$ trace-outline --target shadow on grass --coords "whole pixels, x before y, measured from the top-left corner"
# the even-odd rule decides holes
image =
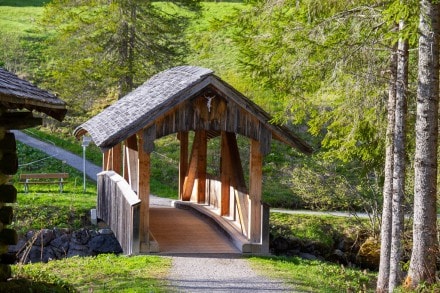
[[[49,0],[0,0],[0,6],[4,6],[21,7],[41,7],[45,5],[47,3],[51,1]]]
[[[39,281],[35,281],[27,279],[21,278],[17,279],[11,279],[6,282],[0,282],[0,293],[7,292],[13,292],[18,293],[23,292],[55,292],[53,293],[60,292],[79,292],[70,285],[66,283],[62,284],[53,284],[45,282]]]

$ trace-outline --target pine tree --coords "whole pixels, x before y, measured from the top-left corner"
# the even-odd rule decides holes
[[[436,213],[437,199],[437,173],[438,163],[437,159],[438,141],[438,113],[439,91],[439,47],[440,21],[440,4],[434,0],[420,0],[419,43],[419,54],[417,100],[416,135],[415,170],[413,244],[410,265],[406,285],[410,287],[416,287],[422,282],[432,283],[436,282],[436,262],[439,251],[437,235],[437,217]]]

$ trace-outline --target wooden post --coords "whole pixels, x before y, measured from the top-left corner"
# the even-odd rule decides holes
[[[116,144],[112,149],[112,170],[116,172],[118,174],[122,176],[122,145],[120,144]]]
[[[222,132],[221,161],[221,180],[222,186],[221,192],[220,211],[222,216],[230,214],[231,210],[231,193],[230,195],[231,185],[234,189],[234,198],[237,206],[237,210],[242,232],[244,235],[248,235],[249,230],[248,225],[249,210],[248,193],[245,182],[243,170],[236,137],[234,133],[228,132]],[[232,204],[232,209],[235,207]]]
[[[198,145],[199,143],[199,152],[197,166],[197,176],[198,180],[197,191],[197,203],[205,203],[206,191],[206,181],[207,173],[206,175],[207,165],[207,135],[205,130],[200,130],[199,140]]]
[[[142,252],[149,252],[149,207],[150,185],[150,152],[147,152],[144,147],[144,141],[143,134],[141,131],[138,135],[139,139],[138,158],[138,162],[137,166],[138,172],[137,177],[138,186],[137,188],[138,192],[138,196],[141,201],[140,218],[140,241],[141,245],[140,250]]]
[[[196,196],[195,200],[199,203],[205,203],[206,187],[206,175],[207,153],[207,135],[205,130],[199,130],[195,132],[194,140],[192,148],[190,161],[186,177],[183,186],[182,200],[187,201],[191,200],[191,195],[192,195],[196,179],[197,179],[196,192],[195,191]]]
[[[190,201],[191,199],[192,192],[194,187],[195,180],[197,176],[198,161],[199,145],[199,137],[200,133],[196,132],[195,134],[191,152],[190,160],[183,186],[182,200],[185,201]]]
[[[103,153],[103,162],[102,167],[103,165],[103,171],[108,171],[112,169],[111,164],[111,162],[112,150],[108,150]]]
[[[249,186],[249,199],[250,203],[249,214],[249,230],[248,237],[251,243],[261,243],[261,207],[262,185],[262,154],[260,148],[260,142],[255,140],[251,139],[250,154],[250,167]]]
[[[181,200],[183,199],[184,185],[185,179],[187,175],[188,169],[188,132],[181,132],[178,134],[178,138],[180,141],[180,151],[179,172],[179,199]]]
[[[228,142],[226,134],[223,130],[221,133],[221,160],[220,165],[221,163],[220,169],[221,175],[220,173],[221,181],[221,198],[219,202],[220,208],[220,216],[228,216],[230,213],[230,199],[231,177],[231,159]]]

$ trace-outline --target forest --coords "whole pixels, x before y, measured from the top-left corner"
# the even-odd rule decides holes
[[[22,21],[19,15],[1,14],[0,66],[56,94],[69,104],[68,116],[62,123],[46,118],[45,128],[61,137],[71,136],[74,128],[137,87],[154,74],[174,66],[188,64],[209,68],[271,114],[276,122],[287,126],[312,145],[315,151],[312,156],[305,156],[279,146],[274,147],[265,168],[267,172],[290,191],[281,206],[288,208],[366,212],[374,218],[381,243],[381,256],[376,292],[390,291],[403,284],[408,288],[415,288],[438,282],[439,253],[437,213],[438,209],[438,125],[440,2],[435,0],[265,0],[200,2],[196,0],[166,1],[116,0],[32,0],[24,1],[0,0],[0,6],[42,7],[33,16],[34,10]],[[401,264],[404,236],[411,234],[412,253],[410,262],[404,269]]]

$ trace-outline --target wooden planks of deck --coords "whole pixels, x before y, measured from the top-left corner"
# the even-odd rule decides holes
[[[216,227],[205,221],[188,210],[166,207],[150,207],[150,229],[159,245],[160,253],[168,254],[179,253],[241,253],[224,234]]]

